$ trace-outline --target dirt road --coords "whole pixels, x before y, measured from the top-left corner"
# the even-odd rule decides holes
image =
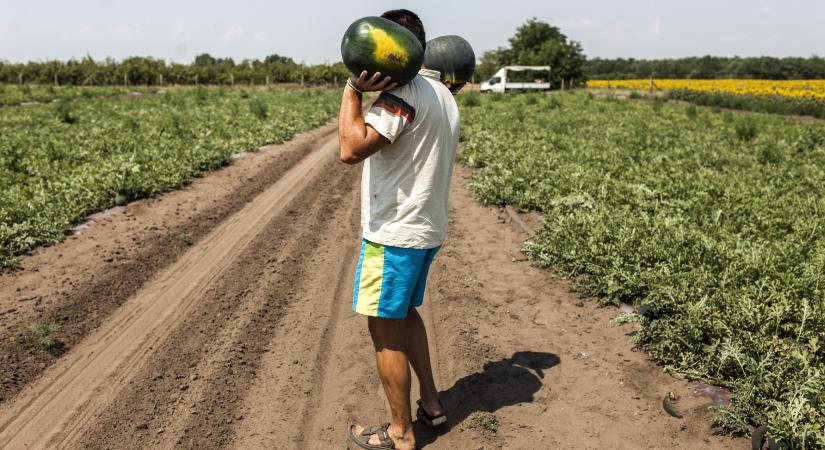
[[[346,448],[345,427],[354,420],[378,423],[387,417],[364,319],[350,313],[351,284],[357,255],[359,170],[338,163],[334,124],[330,124],[287,143],[244,156],[236,164],[200,179],[186,189],[128,205],[125,210],[105,215],[62,244],[42,249],[23,259],[21,271],[0,274],[0,376],[0,448]],[[436,434],[417,426],[418,440],[424,448],[747,448],[745,441],[713,436],[708,422],[710,401],[686,384],[665,374],[629,343],[631,327],[612,324],[617,312],[571,295],[567,283],[529,265],[518,250],[525,236],[501,209],[480,207],[463,187],[467,172],[458,167],[451,196],[451,232],[434,265],[423,315],[428,324],[436,375],[451,421]],[[63,327],[55,335],[60,344],[48,350],[38,346],[28,324],[55,322]],[[677,392],[684,419],[669,417],[660,407],[666,392]]]

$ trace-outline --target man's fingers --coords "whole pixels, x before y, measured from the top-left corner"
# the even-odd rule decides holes
[[[381,77],[381,72],[375,72],[371,78],[370,77],[370,82],[371,84],[375,84]]]
[[[386,90],[388,85],[392,82],[391,78],[387,75],[380,83],[375,86],[376,89],[381,90]]]
[[[387,76],[383,81],[380,86],[380,90],[385,91],[387,91],[393,89],[397,86],[397,83],[393,82],[391,78],[392,77]]]
[[[364,71],[362,71],[357,80],[360,84],[361,83],[365,82],[367,77],[368,73],[365,69]]]

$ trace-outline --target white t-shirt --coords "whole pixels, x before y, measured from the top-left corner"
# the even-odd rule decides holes
[[[365,160],[362,175],[362,189],[361,200],[363,237],[372,242],[389,246],[424,249],[435,248],[443,243],[448,228],[447,207],[451,176],[459,138],[459,113],[453,95],[439,80],[439,71],[423,69],[410,83],[381,94],[368,111],[364,121],[392,143]]]

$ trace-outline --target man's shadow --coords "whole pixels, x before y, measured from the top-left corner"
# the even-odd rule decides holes
[[[544,370],[560,364],[560,359],[556,354],[541,352],[524,351],[514,353],[512,357],[484,364],[483,370],[461,378],[450,388],[439,394],[446,411],[449,422],[439,427],[431,429],[416,421],[414,428],[417,443],[421,448],[434,442],[439,435],[445,434],[475,412],[494,412],[506,406],[533,401],[535,393],[543,387]]]

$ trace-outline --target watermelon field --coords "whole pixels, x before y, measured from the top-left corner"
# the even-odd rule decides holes
[[[39,244],[59,242],[76,223],[93,212],[186,185],[191,179],[228,163],[234,154],[256,149],[263,145],[283,142],[296,134],[322,125],[336,112],[337,92],[322,89],[291,91],[258,89],[202,88],[131,99],[85,98],[121,92],[120,88],[76,88],[58,92],[63,100],[77,93],[76,98],[46,105],[0,108],[0,187],[4,194],[0,202],[0,267],[14,265],[16,256]],[[16,98],[29,100],[44,99],[41,95]],[[48,92],[36,88],[31,94]]]
[[[767,426],[774,440],[792,448],[823,447],[825,374],[823,285],[825,253],[821,238],[825,157],[825,125],[765,114],[736,112],[644,99],[619,100],[582,91],[550,94],[458,94],[462,118],[462,150],[459,157],[469,193],[452,201],[458,232],[444,264],[495,256],[478,254],[476,239],[486,239],[489,207],[461,219],[473,197],[494,208],[506,205],[541,217],[536,234],[497,240],[487,251],[507,254],[506,245],[523,246],[530,270],[508,261],[495,264],[495,272],[452,273],[442,280],[441,302],[460,294],[483,300],[467,304],[461,324],[444,315],[440,333],[449,337],[502,332],[500,350],[518,352],[519,345],[546,335],[542,321],[561,327],[576,326],[567,308],[580,308],[579,295],[600,299],[586,307],[621,334],[585,351],[577,350],[581,336],[571,336],[568,360],[581,360],[561,373],[560,385],[597,385],[604,372],[589,374],[584,355],[608,352],[625,355],[622,345],[642,347],[671,377],[649,372],[635,382],[658,387],[640,395],[653,405],[654,417],[636,425],[683,429],[660,409],[662,390],[682,393],[677,407],[713,429],[693,435],[697,439],[722,431],[713,448],[732,448],[729,436],[750,435],[758,426]],[[228,322],[197,322],[198,314],[215,315],[229,307],[217,300],[252,295],[233,308],[257,308],[254,317],[278,321],[266,300],[244,286],[269,289],[256,261],[264,261],[287,282],[307,278],[307,268],[280,269],[268,254],[288,251],[287,261],[305,252],[303,228],[326,238],[311,240],[324,249],[305,264],[328,266],[316,275],[324,278],[348,250],[346,232],[333,224],[355,221],[356,205],[327,198],[335,191],[355,189],[357,171],[336,172],[337,163],[319,158],[332,143],[323,125],[336,113],[339,91],[330,89],[198,88],[127,98],[82,94],[41,105],[0,107],[0,157],[4,195],[0,206],[2,255],[9,298],[25,299],[44,288],[23,286],[32,263],[42,257],[38,278],[54,274],[54,299],[20,316],[16,307],[4,329],[7,375],[26,383],[62,355],[42,348],[45,337],[63,348],[85,348],[84,337],[126,313],[120,303],[147,295],[133,289],[155,284],[157,258],[165,258],[170,268],[181,266],[181,280],[194,290],[209,272],[184,269],[199,260],[220,262],[203,253],[242,246],[240,231],[224,238],[204,236],[214,224],[250,224],[266,204],[278,205],[253,246],[260,255],[227,260],[247,275],[209,288],[216,302],[180,325],[189,338],[161,335],[156,339],[183,339],[191,345],[162,351],[176,363],[162,359],[133,375],[135,386],[100,401],[92,423],[77,425],[86,433],[71,439],[93,446],[131,437],[128,416],[175,397],[169,408],[194,396],[174,397],[177,386],[154,386],[158,363],[186,374],[201,356],[186,349],[199,342],[198,336],[251,328],[243,313]],[[213,203],[195,218],[162,203],[138,217],[116,218],[111,231],[87,237],[105,250],[99,256],[57,263],[54,252],[72,252],[73,242],[56,245],[91,213],[153,197],[200,206],[204,195]],[[243,360],[249,375],[231,391],[237,398],[266,397],[257,371],[294,356],[285,348],[277,359],[255,346],[262,360]],[[534,316],[530,327],[498,324],[495,292],[510,291],[520,275],[525,304],[508,302],[508,308]],[[236,417],[238,408],[263,408],[263,404],[235,402],[229,410],[188,421],[175,433],[195,446],[220,417]],[[551,273],[562,277],[569,296],[560,310],[533,307],[532,294],[557,290],[559,281],[534,281]],[[732,398],[708,408],[679,381],[698,381],[723,388]],[[241,437],[261,425],[221,422],[222,443],[261,443]],[[313,132],[309,147],[295,146],[239,160],[238,155]],[[255,174],[291,183],[272,191],[238,191]],[[100,282],[72,275],[75,292],[62,300],[63,275],[78,266],[85,273],[109,272]],[[229,165],[236,188],[210,181],[214,170]],[[466,290],[471,278],[498,279],[491,290]],[[438,356],[444,362],[474,354],[458,346]],[[612,409],[626,394],[600,395],[598,404]],[[235,378],[234,371],[208,374],[209,384]],[[222,361],[221,340],[216,338],[208,360]],[[105,405],[134,401],[136,410],[119,411]],[[17,393],[16,383],[1,385],[0,399]],[[633,426],[619,422],[616,431],[637,439]],[[299,189],[287,203],[274,199],[287,189]],[[567,408],[601,408],[573,398]],[[625,305],[620,316],[596,305]],[[206,176],[199,188],[170,193]],[[84,303],[108,291],[110,303]],[[102,377],[103,365],[92,375],[69,372],[64,376]],[[201,398],[213,405],[225,404],[218,394]],[[130,348],[113,341],[110,350],[129,354]],[[154,231],[161,224],[172,227],[161,240]],[[136,235],[130,220],[138,219],[146,235]],[[523,417],[499,413],[502,420],[534,421]],[[335,384],[331,373],[311,383]],[[346,289],[338,287],[326,295],[341,299]],[[640,377],[622,372],[619,359],[615,378]],[[168,427],[161,415],[147,427]],[[352,364],[342,359],[332,364],[340,371]],[[139,243],[124,250],[124,235]],[[73,403],[54,392],[56,405]],[[276,296],[296,298],[295,287]],[[626,415],[638,415],[631,401]],[[308,334],[324,331],[323,321]],[[531,422],[543,428],[548,417]]]
[[[76,98],[107,97],[130,94],[150,94],[155,93],[160,89],[156,87],[136,86],[127,87],[121,86],[87,86],[83,87],[75,86],[30,85],[8,85],[0,84],[0,106],[9,106],[35,102],[40,103],[46,103],[58,100],[67,100]]]
[[[822,341],[825,328],[825,240],[823,236],[825,196],[825,125],[759,114],[739,113],[646,101],[624,101],[575,93],[549,96],[463,96],[464,148],[460,161],[481,171],[468,183],[471,190],[487,205],[508,205],[542,214],[542,228],[525,243],[525,252],[538,264],[575,281],[578,290],[612,304],[631,303],[635,310],[618,319],[639,325],[633,338],[674,374],[731,388],[733,404],[720,408],[714,421],[725,430],[746,434],[756,425],[767,424],[778,438],[797,449],[825,447],[825,348]]]
[[[588,402],[578,398],[533,400],[559,411],[548,417],[503,408],[493,416],[507,427],[534,426],[541,430],[564,419],[566,411],[614,410],[619,404],[634,421],[599,424],[638,443],[641,429],[672,430],[686,448],[740,448],[732,436],[749,436],[761,425],[787,448],[823,447],[825,368],[823,348],[825,252],[821,238],[825,157],[825,125],[772,115],[727,111],[641,98],[624,100],[583,91],[546,94],[459,94],[463,139],[452,202],[455,236],[442,261],[453,270],[437,275],[439,309],[427,325],[457,344],[437,355],[445,377],[456,379],[454,395],[473,395],[474,383],[463,386],[453,361],[484,361],[492,333],[498,354],[519,354],[524,344],[547,338],[547,323],[559,329],[576,328],[582,306],[602,323],[598,338],[582,348],[585,334],[557,335],[549,345],[567,362],[555,382],[560,389],[591,389],[608,379],[633,380]],[[340,261],[356,255],[347,238],[360,212],[347,193],[355,193],[359,174],[322,155],[336,147],[329,121],[337,109],[339,90],[196,87],[121,98],[118,89],[58,97],[45,104],[0,107],[0,180],[4,194],[0,208],[4,294],[9,300],[0,348],[6,363],[0,398],[13,398],[26,383],[58,385],[106,378],[117,365],[72,366],[66,373],[47,370],[68,348],[81,357],[99,333],[116,333],[116,324],[131,323],[122,333],[147,333],[168,345],[130,377],[134,384],[93,402],[94,413],[74,425],[83,433],[63,438],[92,447],[133,440],[133,417],[190,445],[259,445],[260,428],[295,427],[291,422],[238,421],[242,409],[259,418],[275,400],[296,406],[324,402],[353,410],[356,399],[344,386],[369,390],[370,360],[356,362],[357,371],[337,381],[335,373],[353,367],[339,350],[359,343],[358,333],[333,313],[300,333],[283,337],[264,323],[303,319],[299,306],[270,306],[309,296],[334,299],[346,310],[347,276],[331,276]],[[285,377],[298,351],[318,352],[330,367],[321,378],[293,379],[283,389],[327,392],[308,397],[268,391],[267,377]],[[541,217],[535,235],[501,234],[495,209],[506,205]],[[31,426],[55,419],[15,409],[19,403],[0,401],[0,414],[11,418],[8,444],[17,442]],[[125,204],[127,215],[109,219],[88,236],[71,230],[92,213]],[[179,382],[157,384],[158,371],[171,371],[197,385],[227,384],[229,391],[179,393]],[[184,308],[202,285],[210,286],[201,305],[174,327],[157,307]],[[644,349],[660,366],[643,373],[623,368],[631,348]],[[482,375],[492,390],[521,399],[508,371]],[[143,341],[109,341],[98,357],[125,360]],[[723,388],[731,399],[709,404],[682,380]],[[152,300],[163,282],[162,267],[175,272],[182,296]],[[211,412],[173,425],[176,408],[205,401]],[[697,422],[673,421],[661,407],[662,393],[677,395],[677,409]],[[52,408],[71,411],[80,399],[46,390]],[[608,373],[589,365],[590,355],[618,354]],[[562,303],[549,309],[532,296],[561,289]],[[500,323],[501,304],[512,314],[533,316],[528,326],[516,320]],[[309,346],[323,343],[324,330],[333,330],[339,343],[325,350]],[[142,316],[127,319],[129,301],[146,303]],[[236,281],[204,279],[216,270],[232,273]],[[145,446],[164,446],[151,432],[138,440]],[[242,226],[256,226],[252,244],[244,244]],[[223,370],[190,367],[235,360]],[[444,448],[455,447],[457,435],[439,437]],[[475,438],[499,440],[479,425]],[[243,343],[247,351],[227,354],[230,343]],[[320,410],[312,427],[334,419]],[[470,414],[469,403],[465,423],[494,419]],[[285,287],[272,291],[267,270]],[[571,423],[571,435],[557,442],[580,442]],[[639,416],[638,401],[646,403],[650,417]],[[542,366],[543,356],[518,363]],[[473,260],[471,273],[454,270]],[[300,306],[310,312],[322,307],[316,302]],[[621,314],[599,305],[624,305]],[[228,257],[235,247],[252,253]],[[276,353],[265,349],[279,335]],[[522,301],[509,297],[518,284]],[[580,295],[600,299],[582,305]],[[227,331],[247,336],[225,340]],[[628,367],[651,365],[641,358]],[[327,286],[321,296],[309,286]],[[233,310],[227,322],[213,320]],[[202,348],[203,335],[215,342]],[[156,416],[159,403],[169,412]]]

